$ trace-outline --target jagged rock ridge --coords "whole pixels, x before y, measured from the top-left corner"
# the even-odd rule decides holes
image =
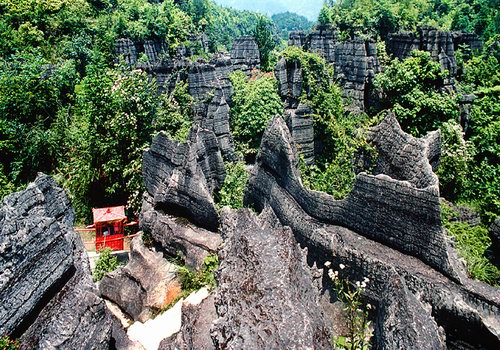
[[[87,348],[92,349],[108,349],[111,336],[111,319],[91,280],[89,264],[80,236],[72,230],[74,215],[68,198],[62,189],[58,187],[53,179],[45,175],[39,175],[35,181],[24,190],[6,197],[0,210],[0,301],[0,335],[8,335],[20,339],[23,348],[51,349],[63,347],[69,349]]]
[[[466,349],[470,348],[489,349],[499,346],[499,331],[500,299],[496,289],[465,278],[463,269],[439,223],[439,195],[430,164],[418,171],[404,166],[405,162],[424,162],[435,157],[436,134],[420,140],[405,137],[395,122],[390,114],[375,133],[381,138],[373,141],[383,154],[394,147],[403,150],[391,157],[381,156],[382,169],[390,169],[392,176],[360,174],[350,195],[345,200],[336,200],[323,193],[305,190],[301,184],[291,135],[281,119],[275,117],[264,134],[260,153],[245,195],[245,203],[260,210],[270,206],[282,224],[289,226],[300,243],[309,248],[308,261],[320,264],[333,259],[333,266],[347,265],[346,269],[341,271],[342,277],[358,281],[363,275],[371,278],[366,297],[378,306],[374,348],[384,349],[422,349],[435,348]]]

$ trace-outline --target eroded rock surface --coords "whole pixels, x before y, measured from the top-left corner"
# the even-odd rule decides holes
[[[217,314],[215,308],[213,295],[211,295],[203,300],[201,304],[197,305],[186,304],[182,306],[182,326],[180,332],[162,341],[158,350],[197,350],[195,349],[211,350],[216,349],[212,341],[211,334],[211,329],[213,321],[217,318]]]
[[[260,67],[260,55],[258,46],[256,41],[254,37],[248,36],[242,36],[234,41],[232,49],[230,54],[233,65],[235,70],[240,70],[248,74],[249,74],[252,69]]]
[[[212,131],[195,128],[191,132],[188,140],[184,143],[180,143],[170,140],[165,134],[161,133],[155,137],[149,150],[144,153],[143,164],[143,174],[146,188],[148,193],[152,198],[153,207],[166,213],[187,218],[201,227],[216,231],[218,226],[218,216],[212,196],[213,191],[219,189],[224,180],[225,170],[217,139]]]
[[[306,261],[306,254],[298,246],[290,229],[281,227],[269,211],[265,211],[259,218],[249,210],[245,209],[237,212],[225,211],[223,217],[222,236],[226,238],[221,254],[221,263],[217,275],[218,287],[215,293],[215,306],[219,317],[215,322],[212,334],[217,349],[331,349],[331,335],[325,323],[319,303],[318,286]]]
[[[15,193],[5,198],[0,213],[0,314],[0,335],[8,335],[20,339],[23,349],[49,349],[58,348],[77,349],[81,348],[96,349],[108,349],[111,335],[111,319],[91,280],[88,260],[80,236],[73,231],[74,214],[68,198],[62,189],[58,187],[53,179],[45,175],[39,175],[36,180],[23,191]]]
[[[362,110],[367,107],[371,97],[373,80],[376,73],[380,72],[380,66],[377,57],[377,52],[375,43],[371,41],[358,38],[343,41],[339,39],[335,30],[330,26],[318,26],[307,36],[294,31],[290,35],[289,44],[299,46],[306,50],[317,54],[324,58],[329,63],[333,65],[335,78],[342,88],[343,97],[353,108]],[[280,85],[280,91],[284,84],[277,74]],[[277,66],[278,71],[283,70],[283,64]],[[292,80],[288,77],[289,84],[293,86]]]
[[[104,276],[99,285],[99,290],[102,297],[115,303],[127,314],[135,321],[145,322],[154,314],[173,301],[180,295],[181,290],[179,281],[177,278],[177,267],[164,259],[162,254],[154,252],[145,247],[141,235],[133,239],[131,243],[130,259],[128,264]]]
[[[440,225],[439,191],[430,163],[418,169],[404,166],[404,162],[426,163],[434,152],[428,151],[435,149],[436,135],[418,140],[403,134],[389,115],[379,129],[373,141],[382,154],[381,167],[394,176],[359,174],[352,192],[343,200],[337,200],[326,194],[305,189],[301,183],[295,151],[288,128],[279,117],[272,120],[264,134],[259,155],[245,194],[245,203],[261,211],[267,206],[272,208],[281,224],[291,227],[297,241],[308,248],[308,262],[321,264],[329,260],[336,269],[342,264],[348,267],[340,271],[341,277],[356,281],[368,275],[371,281],[368,286],[366,296],[377,308],[377,323],[374,344],[375,349],[400,349],[411,343],[411,349],[429,349],[429,344],[442,349],[443,340],[449,349],[491,349],[499,346],[500,324],[500,298],[496,289],[465,277],[464,269]],[[383,154],[397,144],[400,150],[393,155]]]

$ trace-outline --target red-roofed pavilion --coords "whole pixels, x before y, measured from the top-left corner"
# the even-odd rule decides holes
[[[89,227],[95,227],[96,237],[96,252],[106,247],[108,247],[114,250],[123,250],[124,243],[123,239],[124,235],[124,227],[127,219],[124,206],[115,206],[117,207],[97,208],[92,208],[94,224]]]

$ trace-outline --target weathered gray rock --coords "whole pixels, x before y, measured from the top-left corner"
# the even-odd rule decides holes
[[[221,237],[215,233],[196,226],[192,224],[187,220],[170,215],[154,209],[152,203],[152,198],[146,193],[144,197],[140,220],[141,227],[145,232],[150,233],[154,241],[166,252],[172,256],[177,256],[180,254],[184,257],[185,263],[188,267],[197,270],[201,269],[205,258],[210,254],[215,254],[222,241]]]
[[[118,57],[123,57],[126,64],[130,65],[134,65],[137,61],[138,55],[137,50],[133,41],[127,38],[119,38],[115,44],[115,55]]]
[[[342,42],[336,43],[335,48],[334,71],[335,77],[342,88],[343,94],[343,98],[352,105],[362,110],[366,108],[370,102],[370,95],[375,74],[380,72],[380,66],[378,62],[377,53],[375,42],[355,38],[355,39]]]
[[[229,160],[235,160],[233,139],[230,132],[229,115],[230,109],[226,99],[226,95],[232,96],[232,86],[229,79],[229,74],[227,63],[223,58],[220,58],[215,65],[202,62],[196,62],[191,65],[188,77],[188,86],[190,95],[194,97],[194,122],[203,128],[214,132],[218,140],[220,149],[224,157]]]
[[[197,349],[210,350],[215,349],[211,336],[211,327],[217,316],[215,308],[213,295],[208,296],[200,305],[194,305],[188,304],[182,306],[182,328],[178,333],[162,341],[158,350],[199,350]]]
[[[269,219],[266,212],[259,217],[245,209],[237,212],[226,210],[223,214],[222,236],[226,237],[221,253],[221,263],[217,275],[219,286],[215,293],[215,307],[219,316],[213,328],[212,336],[217,349],[331,349],[331,335],[324,322],[322,312],[319,305],[318,290],[315,285],[312,273],[306,262],[305,252],[300,249],[289,229],[275,226],[274,219]]]
[[[143,164],[143,175],[147,191],[152,198],[154,208],[170,214],[187,218],[201,227],[216,231],[218,226],[218,216],[211,193],[220,188],[225,178],[225,170],[217,139],[212,131],[195,128],[191,131],[188,141],[184,143],[180,143],[170,140],[165,134],[161,133],[155,137],[149,150],[144,153]]]
[[[232,49],[230,54],[233,65],[234,70],[240,70],[248,74],[249,74],[252,69],[260,67],[260,54],[259,49],[257,43],[253,37],[249,36],[243,36],[238,38],[234,41]]]
[[[164,259],[161,253],[156,253],[145,247],[141,235],[133,239],[131,243],[130,259],[127,265],[105,275],[99,284],[99,290],[102,297],[113,302],[135,321],[145,322],[152,316],[177,298],[181,293],[180,283],[177,277],[177,267]]]
[[[0,335],[9,335],[20,340],[24,349],[50,349],[64,347],[70,349],[82,348],[95,349],[108,349],[111,335],[111,317],[107,314],[103,300],[98,297],[90,276],[89,263],[80,237],[72,230],[74,215],[68,198],[62,189],[58,187],[53,179],[45,175],[39,175],[36,180],[23,191],[15,193],[5,198],[0,213],[0,301]]]
[[[302,155],[306,164],[310,164],[314,163],[314,154],[315,150],[314,137],[315,139],[314,130],[314,122],[312,116],[313,112],[311,108],[301,103],[295,110],[287,110],[285,114],[286,122],[296,146],[298,154]]]
[[[296,46],[301,47],[305,45],[307,38],[306,34],[302,31],[293,31],[289,33],[288,46]]]
[[[500,346],[500,297],[494,288],[466,278],[463,269],[440,224],[439,194],[434,177],[429,174],[430,164],[420,170],[402,165],[403,161],[412,162],[416,160],[424,164],[430,153],[425,145],[431,138],[420,140],[404,139],[392,125],[375,145],[398,143],[400,152],[393,157],[386,155],[381,161],[393,176],[360,174],[350,195],[345,200],[336,200],[326,194],[304,189],[300,181],[294,147],[288,130],[281,118],[275,118],[270,123],[263,137],[259,155],[245,194],[245,203],[259,210],[270,206],[281,223],[291,228],[297,241],[308,248],[308,262],[321,265],[328,260],[336,270],[340,264],[348,266],[340,271],[341,277],[356,281],[367,275],[370,279],[365,297],[376,307],[375,349],[400,349],[411,343],[410,349],[442,348],[444,330],[447,349],[491,349]],[[385,122],[392,124],[390,115]],[[388,165],[393,161],[394,167]]]
[[[395,33],[389,34],[386,43],[386,48],[388,53],[400,59],[405,59],[410,55],[411,51],[418,50],[426,51],[430,53],[432,59],[440,63],[443,70],[447,70],[449,74],[444,82],[444,86],[453,86],[455,77],[457,72],[457,65],[455,53],[454,35],[450,32],[443,32],[431,27],[419,27],[416,33]]]
[[[372,89],[372,85],[375,74],[381,70],[377,57],[376,46],[374,42],[357,38],[350,40],[342,41],[338,38],[335,30],[330,26],[317,26],[308,36],[304,38],[296,33],[291,34],[289,44],[300,46],[310,52],[316,53],[324,58],[326,62],[333,65],[335,78],[342,88],[343,98],[349,102],[350,106],[358,110],[364,110],[369,104],[371,100]],[[285,75],[281,72],[281,77],[277,73],[280,89],[284,89],[284,79]],[[277,67],[277,72],[284,71],[284,66],[281,62]],[[291,84],[290,75],[287,81]],[[300,96],[301,92],[300,90],[297,96]]]
[[[275,68],[275,75],[278,82],[278,91],[282,99],[285,101],[287,108],[298,108],[299,100],[303,92],[303,84],[302,69],[299,62],[288,62],[283,56],[278,62]]]

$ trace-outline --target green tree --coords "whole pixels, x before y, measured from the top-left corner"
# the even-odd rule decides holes
[[[270,66],[270,57],[271,51],[275,48],[276,44],[273,38],[272,23],[267,17],[260,16],[258,20],[256,25],[254,34],[257,44],[259,48],[261,64],[263,70],[268,71],[274,68]]]
[[[233,103],[235,104],[231,110],[231,128],[236,144],[238,150],[246,156],[255,156],[260,145],[262,135],[270,119],[283,113],[283,104],[277,92],[277,83],[274,78],[264,75],[253,78],[249,80],[243,72],[239,71],[232,74],[230,78],[234,88]]]
[[[413,51],[410,57],[402,61],[396,59],[381,73],[376,76],[374,84],[382,92],[381,109],[393,109],[404,130],[418,136],[422,135],[431,130],[437,129],[442,123],[452,119],[457,119],[459,111],[457,99],[453,94],[442,91],[447,72],[441,70],[440,64],[432,60],[429,52]]]

